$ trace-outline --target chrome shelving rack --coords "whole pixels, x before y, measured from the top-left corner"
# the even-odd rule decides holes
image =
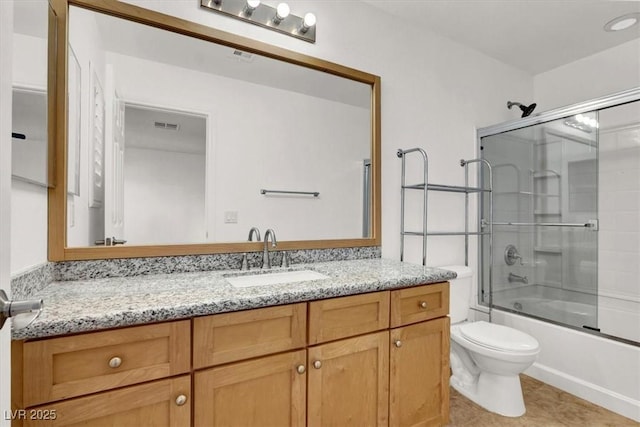
[[[402,160],[401,183],[401,200],[400,261],[404,260],[404,250],[405,236],[421,236],[423,240],[422,264],[426,267],[427,253],[427,236],[465,236],[465,265],[469,266],[469,236],[476,235],[489,235],[489,249],[490,267],[493,263],[493,223],[492,167],[489,162],[483,159],[460,160],[460,166],[465,168],[465,186],[430,184],[428,180],[428,166],[429,160],[426,151],[420,148],[405,149],[398,149],[397,156]],[[439,232],[427,231],[428,191],[439,191],[465,194],[465,226],[464,231],[455,231]],[[406,231],[405,226],[405,190],[416,190],[423,191],[423,218],[421,231]],[[481,231],[469,231],[469,197],[471,193],[489,193],[489,220],[479,219],[477,229]],[[423,158],[423,182],[416,184],[406,184],[406,156],[418,152]],[[488,170],[488,188],[474,187],[469,187],[469,173],[468,164],[480,163],[486,166]],[[489,282],[491,282],[491,266],[489,272]],[[489,230],[484,231],[485,227]]]

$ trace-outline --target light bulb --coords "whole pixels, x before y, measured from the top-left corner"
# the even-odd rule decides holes
[[[316,18],[315,14],[309,12],[305,14],[304,19],[304,25],[307,27],[311,27],[315,25],[316,23]]]
[[[311,27],[315,25],[316,21],[316,16],[312,13],[308,12],[310,13],[305,14],[303,21],[301,25],[298,30],[300,34],[305,34]]]
[[[247,0],[247,5],[249,8],[254,9],[258,7],[260,5],[261,1],[259,0]]]
[[[277,5],[276,12],[276,16],[279,20],[283,20],[284,19],[289,15],[290,11],[288,4],[284,3],[280,3]]]

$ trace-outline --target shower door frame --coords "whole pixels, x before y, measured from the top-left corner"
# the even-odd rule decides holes
[[[543,112],[538,114],[490,126],[477,129],[477,149],[480,154],[482,138],[536,125],[545,123],[583,113],[599,110],[633,102],[640,101],[640,87],[638,87],[609,95]],[[489,293],[488,304],[482,301],[481,295],[483,290],[484,270],[482,257],[483,253],[483,242],[481,237],[478,241],[478,249],[477,253],[479,270],[478,278],[477,303],[479,307],[488,307],[489,315],[494,307],[492,303],[492,283],[489,283]],[[538,319],[548,323],[555,324],[572,329],[614,340],[629,343],[626,339],[600,332],[600,331],[577,327],[545,318],[541,318],[525,313],[517,312],[517,314]],[[483,224],[483,203],[478,203],[477,227],[481,231]],[[484,185],[481,168],[478,172],[478,182]],[[493,266],[489,264],[489,277],[491,282],[493,276],[492,272]],[[499,306],[499,310],[510,311]],[[639,344],[631,342],[635,345]]]

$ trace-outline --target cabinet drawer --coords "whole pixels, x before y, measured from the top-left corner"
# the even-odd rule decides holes
[[[445,282],[431,285],[427,285],[391,291],[391,327],[395,327],[440,317],[448,315],[449,309],[449,283]]]
[[[278,352],[305,347],[306,343],[306,303],[295,304],[214,315],[194,319],[194,349],[193,362],[196,369]]]
[[[53,401],[188,372],[190,368],[190,320],[144,326],[66,337],[47,339],[40,341],[26,342],[23,347],[24,379],[24,405],[28,406]]]
[[[174,427],[189,426],[191,422],[191,383],[190,376],[186,375],[177,378],[167,379],[93,395],[51,404],[27,410],[25,427],[64,426],[137,426],[144,425],[162,427]]]
[[[389,292],[376,292],[372,293],[324,300],[314,301],[309,304],[309,344],[315,344],[389,328]]]

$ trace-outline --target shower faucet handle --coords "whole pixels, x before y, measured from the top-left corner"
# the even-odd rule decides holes
[[[505,263],[508,265],[514,265],[517,259],[519,261],[520,265],[524,265],[522,256],[519,253],[514,245],[510,244],[505,248],[504,257]]]

